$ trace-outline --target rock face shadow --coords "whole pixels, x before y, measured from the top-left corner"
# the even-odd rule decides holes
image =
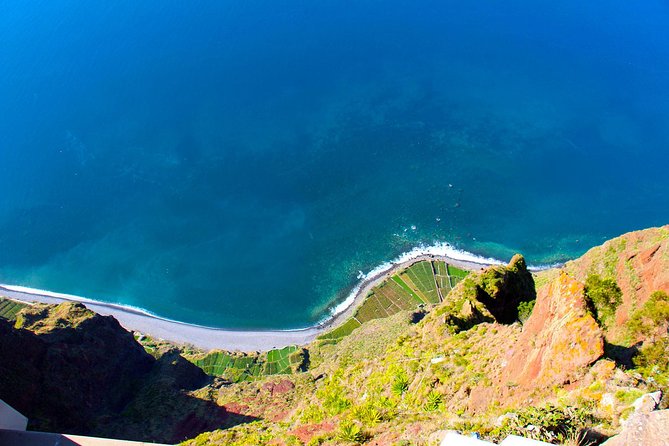
[[[218,405],[211,394],[197,395],[193,393],[210,383],[211,378],[198,367],[181,357],[178,350],[166,351],[158,359],[148,354],[114,318],[97,315],[80,304],[69,303],[50,307],[38,307],[22,314],[22,328],[16,328],[10,322],[0,319],[0,398],[20,412],[29,419],[28,429],[35,431],[164,443],[175,443],[194,437],[203,432],[255,421],[255,417],[229,411]]]
[[[612,344],[605,340],[604,347],[605,356],[615,362],[617,366],[621,366],[628,369],[634,367],[633,358],[637,355],[643,342],[639,342],[629,347],[625,347],[620,345]]]

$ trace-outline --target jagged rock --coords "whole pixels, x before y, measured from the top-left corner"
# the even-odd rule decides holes
[[[518,416],[516,413],[510,412],[511,413],[506,413],[498,417],[495,422],[495,425],[500,427],[510,420],[518,420]]]
[[[17,319],[18,329],[4,320],[0,322],[0,398],[28,417],[30,429],[54,432],[73,433],[106,437],[127,438],[176,443],[206,430],[212,430],[222,426],[228,417],[224,409],[211,402],[201,401],[190,396],[186,391],[197,389],[208,382],[209,378],[202,370],[186,360],[175,350],[167,352],[158,359],[148,354],[129,332],[122,328],[114,317],[97,315],[80,303],[65,303],[58,305],[42,305],[23,310]]]
[[[622,302],[616,312],[616,323],[619,327],[626,322],[634,311],[646,302],[654,291],[662,290],[669,293],[669,225],[628,233],[608,241],[602,245],[591,249],[580,258],[565,265],[565,269],[578,280],[584,282],[589,274],[597,274],[604,278],[613,278],[622,291]]]
[[[506,365],[501,372],[501,383],[513,383],[521,388],[544,388],[569,382],[583,368],[595,362],[603,355],[604,349],[602,330],[586,309],[583,285],[562,272],[538,297],[532,314],[526,323],[516,346],[507,356]]]
[[[447,324],[455,325],[460,329],[467,329],[474,325],[484,322],[497,322],[505,324],[510,324],[518,320],[518,307],[521,302],[529,302],[536,298],[533,276],[528,270],[523,256],[516,254],[511,260],[507,266],[491,266],[475,274],[470,275],[457,286],[449,295],[446,307],[450,306],[453,311],[449,311],[446,320]]]
[[[656,391],[656,392],[645,394],[638,398],[632,405],[635,409],[635,414],[649,413],[657,409],[659,405],[662,398],[662,391]]]
[[[57,306],[29,308],[23,311],[17,319],[17,325],[31,329],[13,328],[3,324],[1,330],[0,358],[21,357],[12,365],[19,364],[23,371],[9,370],[0,382],[0,397],[28,417],[32,428],[47,430],[57,429],[66,432],[89,433],[93,427],[92,420],[97,416],[119,410],[130,400],[135,385],[149,372],[155,360],[136,342],[131,334],[123,329],[113,317],[100,316],[77,303],[65,303]]]
[[[604,442],[601,446],[623,446],[636,445],[669,446],[669,410],[664,410],[647,413],[640,413],[632,415],[625,424],[622,431],[617,435]]]

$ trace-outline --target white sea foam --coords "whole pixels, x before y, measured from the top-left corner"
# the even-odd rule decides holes
[[[117,308],[124,310],[131,310],[134,312],[140,313],[150,317],[167,320],[173,322],[177,322],[159,316],[143,308],[125,304],[111,303],[75,295],[55,292],[41,289],[33,288],[17,285],[0,284],[1,287],[14,292],[43,296],[66,300],[99,305],[104,305]]]

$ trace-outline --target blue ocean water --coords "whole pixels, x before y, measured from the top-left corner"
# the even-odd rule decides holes
[[[240,328],[297,328],[318,322],[349,292],[359,274],[418,245],[445,242],[480,255],[504,259],[520,251],[534,264],[564,261],[619,233],[669,222],[669,4],[664,1],[463,1],[337,0],[103,1],[47,0],[27,2],[0,2],[0,282],[53,290],[144,308],[164,317],[205,325]]]

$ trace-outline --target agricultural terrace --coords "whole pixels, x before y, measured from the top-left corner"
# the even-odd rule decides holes
[[[416,262],[407,268],[398,272],[372,289],[351,319],[331,331],[319,336],[319,339],[339,339],[349,334],[363,323],[375,319],[388,317],[401,311],[414,309],[421,305],[437,304],[442,301],[455,285],[467,276],[468,272],[448,264],[443,261],[425,261]]]
[[[215,351],[202,355],[189,355],[185,357],[210,375],[223,378],[233,382],[252,381],[268,375],[291,374],[301,369],[305,361],[305,354],[303,349],[295,346],[289,346],[282,349],[271,350],[265,354],[243,354],[220,351]]]
[[[12,300],[0,297],[0,318],[6,319],[12,321],[16,320],[16,314],[22,309],[29,305]]]

